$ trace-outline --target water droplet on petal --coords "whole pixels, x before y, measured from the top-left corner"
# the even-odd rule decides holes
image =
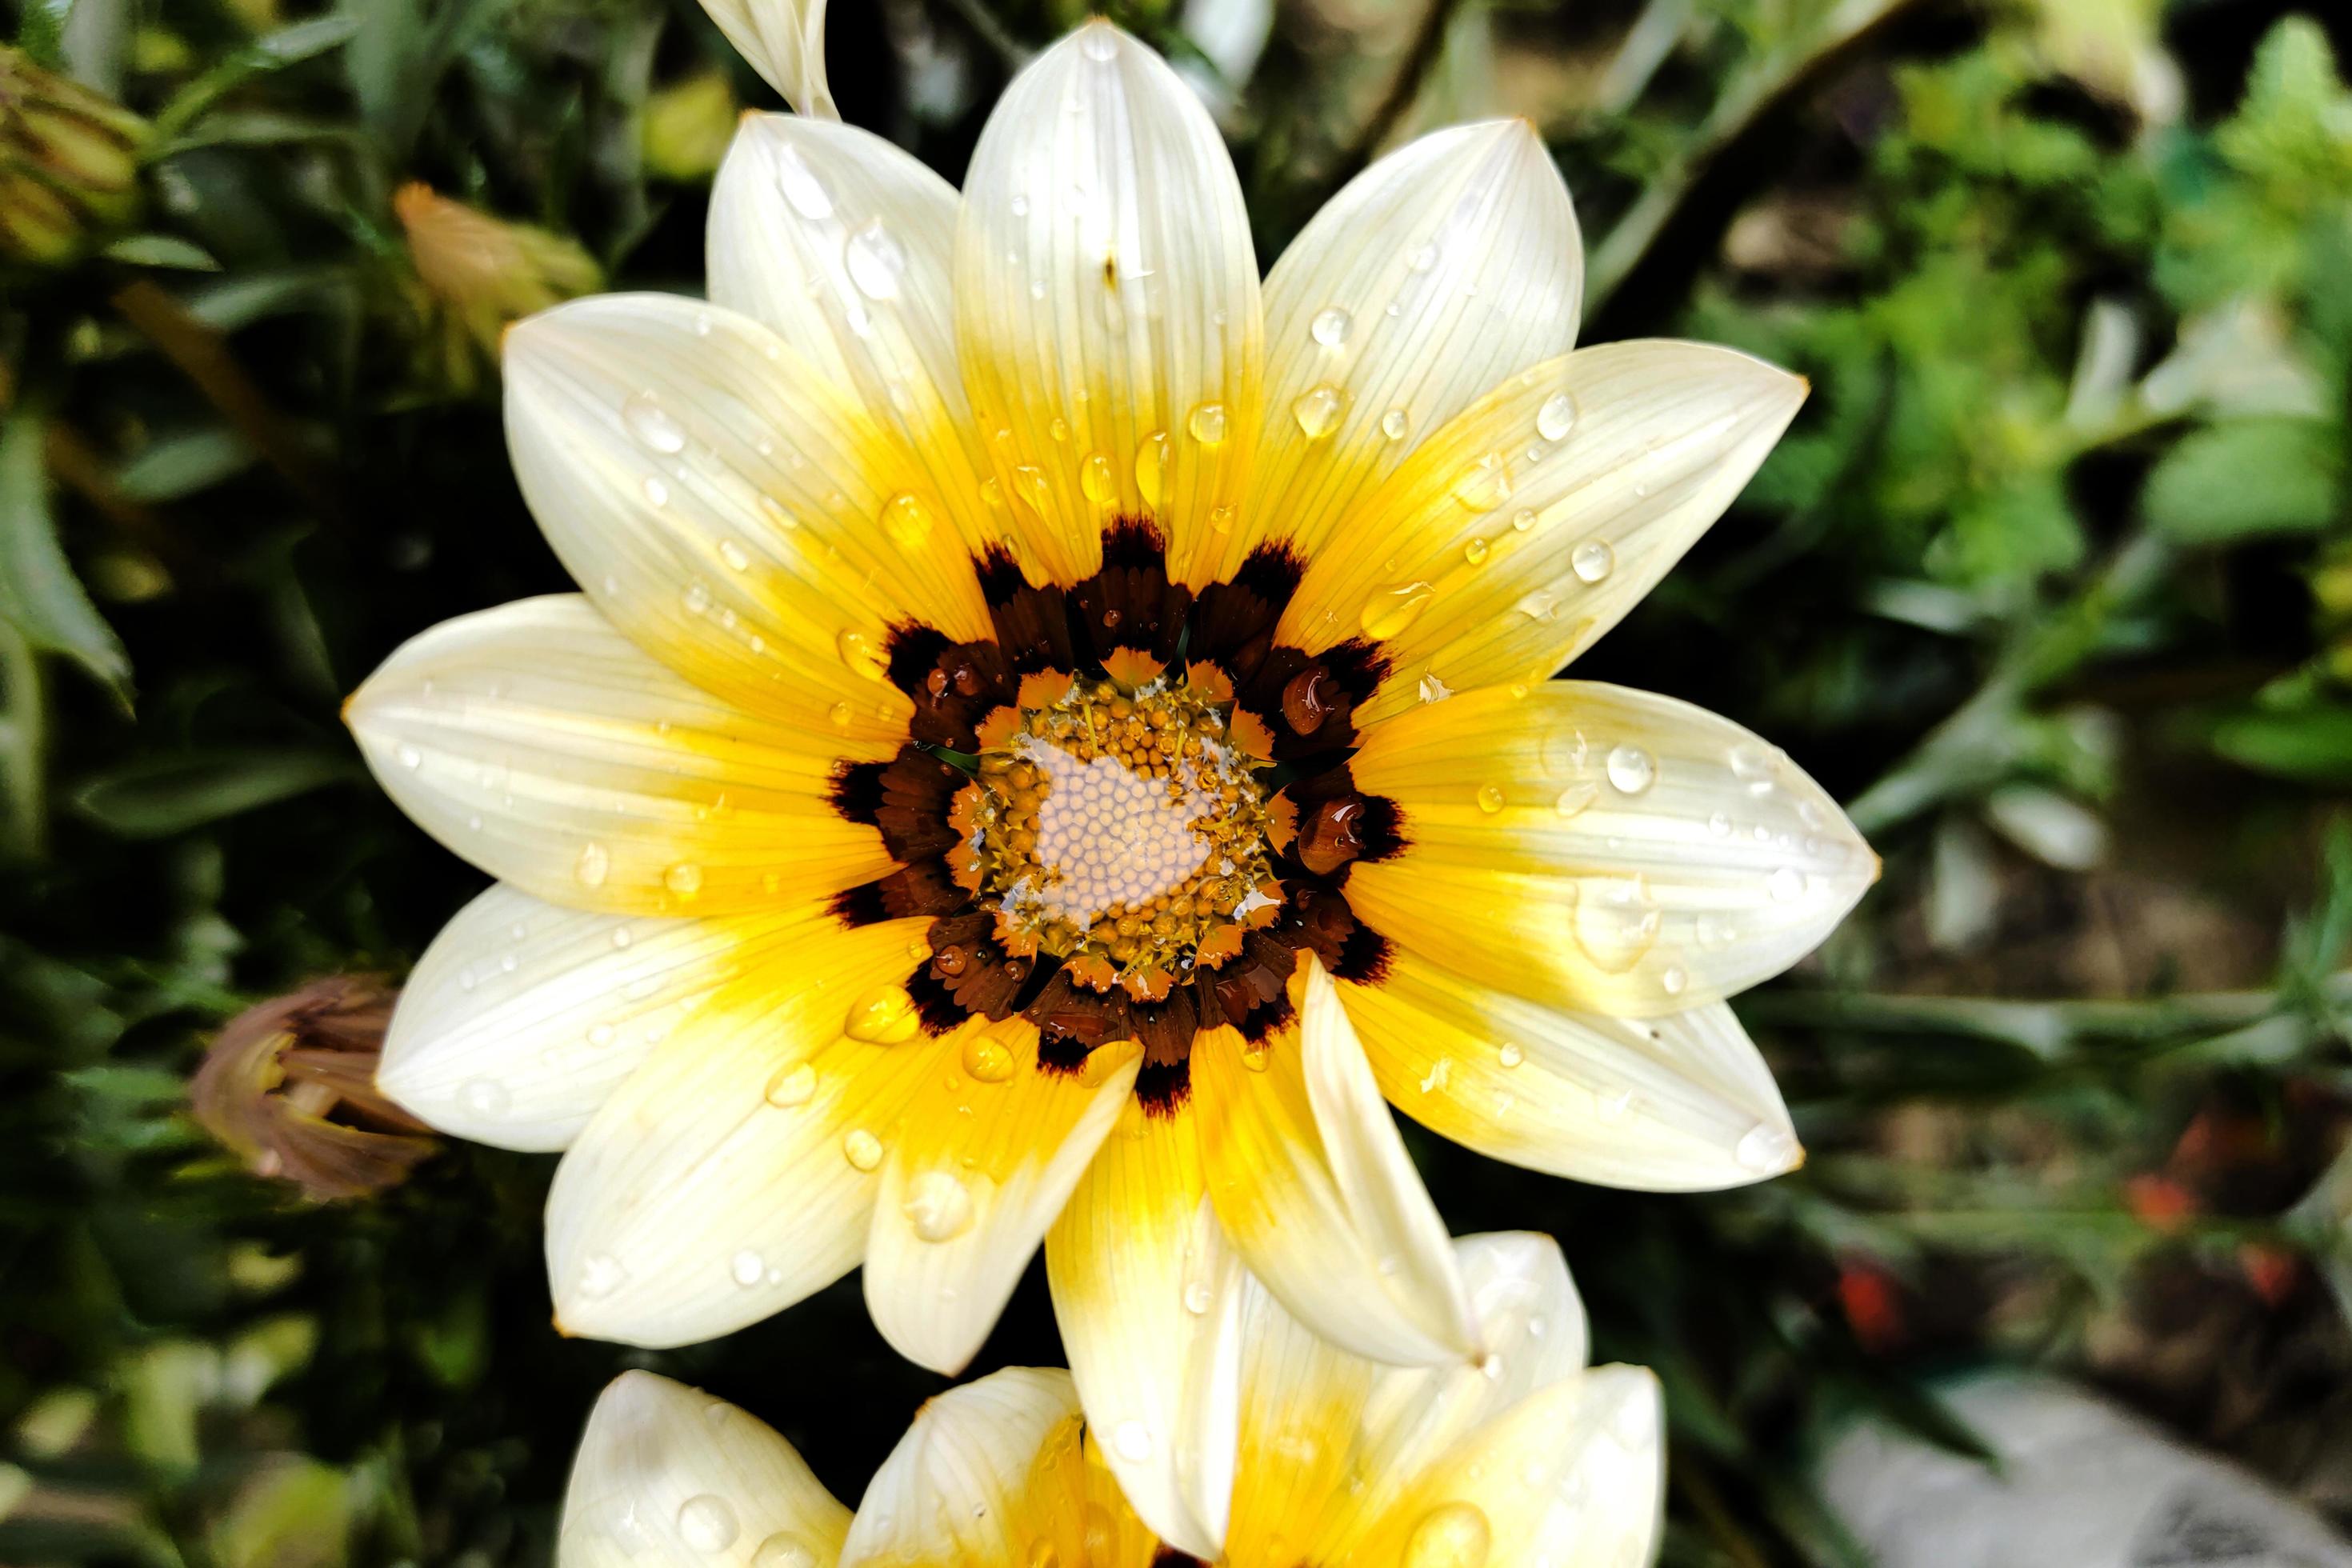
[[[1485,1568],[1491,1544],[1491,1528],[1485,1513],[1474,1503],[1454,1500],[1431,1509],[1414,1527],[1402,1553],[1402,1568]]]
[[[1352,318],[1347,310],[1337,307],[1330,307],[1318,311],[1310,321],[1310,333],[1317,342],[1328,348],[1338,348],[1346,342],[1352,325]]]
[[[1098,451],[1088,454],[1080,466],[1080,488],[1086,498],[1098,506],[1110,506],[1118,500],[1118,487],[1112,463],[1106,453]]]
[[[1687,975],[1685,971],[1678,966],[1669,966],[1660,976],[1661,986],[1666,994],[1673,996],[1681,994],[1687,986]]]
[[[1169,438],[1165,431],[1153,431],[1143,437],[1138,447],[1133,466],[1137,489],[1147,504],[1156,507],[1161,503],[1165,490],[1166,466],[1169,453]]]
[[[1559,392],[1548,398],[1538,410],[1536,422],[1538,434],[1546,441],[1558,441],[1567,435],[1576,420],[1578,410],[1574,399],[1567,393]]]
[[[739,572],[747,570],[750,564],[750,556],[740,544],[732,540],[721,540],[718,546],[718,552],[723,563],[731,569]]]
[[[919,548],[931,534],[933,524],[932,513],[920,499],[909,492],[902,492],[889,499],[882,510],[881,521],[887,532],[902,546],[910,550]]]
[[[670,493],[667,484],[657,475],[646,475],[642,482],[642,491],[647,502],[656,509],[667,507]]]
[[[1454,482],[1454,494],[1461,503],[1476,510],[1491,510],[1509,499],[1511,489],[1507,468],[1501,454],[1490,452],[1464,470]]]
[[[1641,877],[1595,879],[1579,888],[1571,912],[1571,931],[1578,944],[1593,963],[1607,973],[1621,974],[1632,970],[1658,941],[1662,914]]]
[[[1293,402],[1292,412],[1299,429],[1310,441],[1328,437],[1338,427],[1345,412],[1346,395],[1339,388],[1324,383],[1312,388]]]
[[[960,1057],[964,1071],[973,1079],[984,1083],[1000,1083],[1009,1080],[1017,1071],[1018,1062],[1010,1049],[990,1031],[981,1030],[969,1035],[961,1048]]]
[[[831,216],[835,207],[830,192],[820,177],[795,148],[788,144],[778,149],[776,163],[777,184],[787,202],[801,217],[818,222]]]
[[[424,759],[420,749],[409,742],[402,742],[397,746],[395,754],[402,766],[414,770],[420,767]]]
[[[1400,635],[1424,612],[1435,593],[1429,582],[1416,581],[1384,589],[1369,597],[1360,610],[1360,622],[1364,634],[1377,640],[1385,640]]]
[[[1656,778],[1656,763],[1651,753],[1637,746],[1621,743],[1608,753],[1605,767],[1609,783],[1620,792],[1628,795],[1639,795],[1652,787]]]
[[[1554,802],[1556,812],[1564,818],[1573,818],[1590,807],[1598,796],[1598,787],[1589,783],[1579,783],[1562,790]]]
[[[1522,1047],[1515,1042],[1507,1042],[1499,1048],[1498,1058],[1501,1066],[1507,1069],[1518,1068],[1524,1060],[1524,1052]]]
[[[1500,813],[1506,803],[1505,794],[1499,785],[1490,783],[1481,786],[1476,793],[1476,801],[1482,812],[1491,815]]]
[[[1182,1302],[1187,1311],[1197,1316],[1205,1314],[1213,1303],[1213,1290],[1206,1281],[1197,1279],[1185,1284],[1182,1293]]]
[[[730,1275],[738,1285],[747,1289],[757,1286],[765,1276],[766,1268],[764,1260],[757,1251],[749,1248],[737,1251],[730,1261]]]
[[[1473,566],[1482,564],[1488,557],[1491,549],[1487,541],[1483,538],[1472,538],[1465,547],[1465,560]]]
[[[779,1070],[770,1080],[764,1091],[766,1103],[780,1109],[792,1109],[806,1103],[814,1097],[817,1080],[816,1073],[811,1064],[804,1062]]]
[[[1615,564],[1614,551],[1605,542],[1591,540],[1579,544],[1571,553],[1570,565],[1577,577],[1588,584],[1600,583],[1610,575]]]
[[[856,673],[868,679],[880,680],[888,673],[887,655],[863,633],[854,629],[844,629],[836,637],[836,648],[844,663]]]
[[[845,1134],[843,1144],[845,1157],[856,1170],[871,1172],[880,1163],[884,1151],[880,1141],[871,1132],[859,1128]]]
[[[574,877],[581,884],[589,888],[602,887],[609,873],[610,864],[609,853],[601,844],[591,842],[583,847],[574,864]]]
[[[763,1539],[755,1549],[751,1559],[752,1568],[818,1568],[819,1556],[815,1549],[803,1539],[788,1531],[779,1531]]]
[[[1220,403],[1209,402],[1195,406],[1189,416],[1187,427],[1194,439],[1204,445],[1214,446],[1223,442],[1227,436],[1228,421],[1225,406]]]
[[[665,455],[677,454],[686,446],[685,431],[650,393],[640,393],[628,398],[622,406],[623,422],[634,438],[650,450]]]
[[[850,1006],[843,1030],[851,1038],[880,1045],[897,1045],[912,1038],[920,1030],[921,1018],[911,995],[901,986],[887,985],[870,990]]]
[[[578,1279],[578,1293],[587,1300],[598,1300],[611,1295],[627,1279],[627,1271],[612,1254],[593,1253],[583,1259]]]
[[[1082,30],[1080,43],[1082,50],[1087,58],[1099,62],[1109,62],[1118,58],[1118,35],[1108,24],[1094,23]]]
[[[1222,533],[1230,531],[1237,516],[1237,509],[1234,504],[1226,503],[1213,507],[1209,519],[1213,531]]]
[[[1512,523],[1515,531],[1524,533],[1530,531],[1538,521],[1536,512],[1530,509],[1521,509],[1513,515]]]
[[[944,1243],[969,1230],[974,1216],[974,1200],[965,1183],[950,1171],[930,1170],[919,1174],[910,1184],[900,1209],[917,1237],[928,1243]]]
[[[1140,1421],[1128,1420],[1118,1424],[1114,1432],[1113,1446],[1118,1455],[1130,1462],[1140,1463],[1150,1458],[1153,1448],[1153,1440],[1150,1430]]]
[[[1758,1173],[1775,1173],[1788,1169],[1797,1156],[1798,1145],[1793,1136],[1784,1129],[1769,1123],[1759,1123],[1742,1136],[1735,1149],[1735,1158],[1743,1168]]]
[[[479,1116],[497,1115],[510,1104],[510,1097],[505,1087],[493,1079],[478,1078],[467,1081],[460,1087],[459,1096],[462,1106],[468,1113]]]
[[[1767,894],[1776,903],[1794,903],[1806,893],[1807,882],[1804,874],[1795,867],[1784,866],[1774,870],[1767,879]]]
[[[703,883],[703,874],[699,866],[692,862],[681,861],[669,867],[664,876],[664,885],[672,893],[681,899],[690,899],[698,894]]]
[[[713,1494],[705,1493],[691,1497],[680,1505],[677,1518],[677,1536],[692,1551],[712,1553],[721,1552],[735,1542],[740,1527],[734,1509],[724,1500]]]
[[[907,253],[878,218],[852,234],[845,247],[845,266],[854,284],[871,300],[883,300],[897,298],[908,262]]]
[[[1246,1069],[1255,1072],[1265,1072],[1270,1064],[1272,1047],[1270,1041],[1264,1039],[1245,1042],[1241,1054],[1243,1064]]]

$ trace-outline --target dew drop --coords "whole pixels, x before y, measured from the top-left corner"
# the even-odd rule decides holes
[[[1793,866],[1782,866],[1772,872],[1767,879],[1767,893],[1773,902],[1784,904],[1793,903],[1804,896],[1807,886],[1806,877]]]
[[[1118,489],[1112,462],[1106,453],[1097,451],[1089,454],[1082,462],[1080,469],[1080,488],[1086,498],[1098,506],[1110,506],[1118,500]]]
[[[854,629],[845,629],[837,635],[836,647],[844,664],[856,673],[868,679],[880,680],[889,672],[887,654],[863,633]]]
[[[1114,1434],[1114,1447],[1120,1457],[1133,1463],[1140,1463],[1150,1458],[1153,1448],[1151,1433],[1141,1422],[1130,1419],[1118,1424]]]
[[[1668,996],[1680,995],[1687,987],[1687,975],[1685,971],[1678,966],[1669,966],[1660,976],[1661,987]]]
[[[764,518],[781,531],[790,531],[799,528],[798,519],[776,498],[763,494],[759,499],[760,510]]]
[[[1536,422],[1538,434],[1546,441],[1558,441],[1568,434],[1575,422],[1578,411],[1574,399],[1565,391],[1551,395],[1538,409]]]
[[[902,986],[886,985],[868,991],[851,1005],[845,1020],[844,1032],[851,1038],[880,1045],[903,1044],[919,1031],[921,1019],[912,997]]]
[[[647,502],[656,509],[666,507],[669,499],[668,486],[658,475],[646,475],[642,482],[642,491]]]
[[[757,1286],[763,1279],[766,1271],[765,1259],[755,1250],[746,1248],[736,1252],[730,1261],[730,1276],[739,1286],[748,1289]]]
[[[959,1056],[964,1071],[974,1079],[986,1083],[1002,1083],[1014,1076],[1018,1064],[1012,1051],[991,1032],[983,1030],[972,1034],[964,1041]]]
[[[1799,1152],[1796,1141],[1787,1130],[1769,1123],[1759,1123],[1741,1137],[1735,1149],[1735,1158],[1743,1168],[1758,1173],[1773,1173],[1788,1169]]]
[[[1337,307],[1328,307],[1318,312],[1311,321],[1310,332],[1315,341],[1326,348],[1337,348],[1345,343],[1352,326],[1352,318],[1347,310]]]
[[[1655,944],[1661,926],[1661,912],[1639,876],[1588,882],[1579,890],[1571,913],[1571,930],[1576,942],[1593,963],[1612,975],[1631,971]]]
[[[1291,411],[1299,428],[1308,440],[1319,440],[1329,437],[1338,427],[1345,410],[1346,395],[1340,389],[1328,384],[1323,384],[1311,388],[1294,401]]]
[[[747,570],[750,564],[749,554],[740,544],[730,539],[720,541],[718,546],[718,552],[722,562],[732,570],[739,572]]]
[[[628,398],[622,406],[623,422],[634,438],[648,449],[663,455],[673,455],[683,450],[687,441],[684,430],[650,393],[640,393]]]
[[[1589,783],[1578,783],[1561,791],[1555,800],[1555,810],[1562,818],[1573,818],[1588,809],[1598,796],[1598,787]]]
[[[680,1506],[676,1519],[678,1537],[690,1550],[709,1553],[722,1552],[735,1542],[740,1528],[733,1507],[715,1494],[703,1493],[688,1498]]]
[[[1165,431],[1153,431],[1143,437],[1138,446],[1133,466],[1137,489],[1147,504],[1157,507],[1162,502],[1165,491],[1166,467],[1169,454],[1169,438]]]
[[[1242,1062],[1246,1069],[1255,1072],[1265,1072],[1270,1064],[1272,1047],[1269,1041],[1261,1039],[1245,1043],[1241,1054]]]
[[[767,1537],[755,1548],[751,1560],[752,1568],[818,1568],[819,1559],[816,1550],[800,1537],[788,1531],[780,1531]]]
[[[1511,489],[1507,465],[1500,454],[1490,452],[1464,470],[1454,482],[1454,494],[1461,503],[1476,510],[1491,510],[1509,499]]]
[[[703,882],[703,874],[698,865],[686,860],[671,865],[664,874],[664,885],[669,891],[681,899],[690,899],[698,893]]]
[[[1408,258],[1408,263],[1412,271],[1425,274],[1435,267],[1440,256],[1439,248],[1433,242],[1416,248]]]
[[[510,1096],[505,1087],[493,1079],[478,1078],[465,1082],[459,1091],[460,1101],[467,1112],[479,1116],[497,1115],[510,1104]]]
[[[878,1138],[866,1130],[857,1129],[846,1133],[843,1144],[844,1154],[848,1163],[857,1170],[870,1172],[878,1165],[883,1156],[883,1147]]]
[[[1505,794],[1499,785],[1490,783],[1481,786],[1476,793],[1476,801],[1482,812],[1490,815],[1500,813],[1506,803]]]
[[[1213,531],[1222,533],[1230,532],[1237,515],[1237,509],[1232,502],[1215,506],[1211,510],[1209,520]]]
[[[412,743],[403,742],[396,748],[397,759],[403,766],[413,770],[420,767],[424,759],[421,750]]]
[[[580,1296],[589,1300],[599,1300],[612,1295],[627,1279],[627,1271],[612,1254],[599,1252],[591,1254],[583,1260],[577,1287]]]
[[[1203,445],[1215,446],[1223,443],[1227,437],[1228,420],[1226,407],[1220,403],[1209,402],[1195,406],[1189,416],[1187,428],[1193,438]]]
[[[1491,1545],[1491,1528],[1485,1513],[1476,1505],[1465,1501],[1452,1501],[1432,1508],[1415,1526],[1406,1544],[1401,1568],[1484,1568]]]
[[[1507,1042],[1499,1048],[1498,1058],[1501,1066],[1507,1069],[1518,1068],[1524,1060],[1524,1052],[1522,1047],[1515,1042]]]
[[[1454,695],[1454,690],[1433,671],[1423,676],[1418,683],[1417,693],[1420,701],[1425,704],[1444,700]]]
[[[792,208],[805,220],[820,221],[831,216],[835,208],[831,194],[823,181],[794,147],[785,145],[779,149],[776,163],[776,176],[779,188]]]
[[[1488,558],[1490,548],[1488,542],[1483,538],[1472,538],[1465,547],[1465,558],[1473,566],[1481,564]]]
[[[855,286],[871,300],[885,300],[897,298],[908,260],[903,247],[878,218],[852,234],[845,247],[845,267]]]
[[[1610,784],[1622,794],[1639,795],[1651,788],[1656,778],[1656,763],[1651,753],[1638,746],[1622,744],[1612,749],[1606,760],[1605,770]]]
[[[854,713],[850,704],[845,700],[835,702],[828,710],[828,716],[831,721],[837,726],[845,728],[851,721]]]
[[[803,1062],[779,1070],[768,1082],[762,1097],[769,1105],[781,1109],[792,1109],[807,1103],[814,1096],[817,1080],[816,1073],[811,1064]]]
[[[1571,553],[1570,562],[1571,569],[1579,579],[1589,584],[1599,584],[1610,575],[1615,564],[1614,551],[1604,541],[1590,540],[1578,545]]]
[[[1424,613],[1435,592],[1431,584],[1425,581],[1416,581],[1383,589],[1369,597],[1360,611],[1360,624],[1366,636],[1383,641],[1400,635]]]
[[[933,526],[932,513],[919,498],[909,492],[901,492],[889,500],[882,509],[881,521],[886,531],[902,546],[909,550],[919,548],[930,535]]]
[[[1410,419],[1402,408],[1391,408],[1382,415],[1381,421],[1381,427],[1384,437],[1391,441],[1401,440],[1408,434],[1410,427]]]
[[[931,1169],[913,1179],[900,1209],[918,1238],[929,1243],[945,1243],[970,1229],[974,1216],[974,1200],[965,1183],[950,1171]]]
[[[1533,510],[1522,508],[1513,515],[1512,523],[1515,531],[1524,533],[1532,530],[1537,521],[1537,514]]]
[[[1602,1120],[1613,1121],[1622,1120],[1632,1112],[1636,1098],[1632,1089],[1620,1089],[1599,1097],[1597,1102],[1598,1112]]]
[[[1088,58],[1100,62],[1109,62],[1117,59],[1118,51],[1118,36],[1108,25],[1097,23],[1087,26],[1081,32],[1081,48]]]
[[[1185,1284],[1182,1293],[1182,1302],[1187,1311],[1195,1316],[1205,1315],[1213,1302],[1213,1290],[1206,1281],[1197,1279]]]

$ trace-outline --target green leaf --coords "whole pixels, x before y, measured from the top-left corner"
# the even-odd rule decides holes
[[[138,839],[167,837],[360,776],[350,759],[335,752],[297,748],[255,748],[207,751],[149,758],[86,779],[72,795],[74,808],[86,818],[121,836]]]
[[[227,57],[177,92],[154,120],[158,143],[168,144],[215,103],[253,78],[303,62],[346,43],[357,29],[357,21],[350,16],[328,15],[289,26]]]
[[[103,253],[110,258],[131,264],[210,272],[221,271],[220,262],[198,246],[173,236],[151,233],[127,237],[108,246]]]
[[[2212,730],[2211,743],[2220,753],[2245,767],[2311,784],[2334,784],[2352,783],[2352,707],[2321,704],[2294,710],[2252,711],[2224,719]]]
[[[257,458],[250,447],[234,431],[218,427],[184,433],[158,439],[116,471],[116,482],[126,494],[140,500],[164,502],[203,490],[250,467]]]
[[[22,409],[0,425],[0,616],[37,648],[68,657],[113,690],[127,709],[130,700],[130,663],[121,642],[95,608],[74,574],[58,541],[48,505],[40,421]]]
[[[2261,535],[2315,531],[2326,526],[2337,511],[2341,459],[2332,429],[2318,421],[2280,418],[2231,421],[2193,433],[2172,448],[2149,474],[2141,501],[2149,524],[2178,541],[2201,544],[2226,543]]]

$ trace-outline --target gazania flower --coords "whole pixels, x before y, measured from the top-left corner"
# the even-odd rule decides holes
[[[572,301],[520,324],[506,340],[509,439],[525,497],[583,591],[462,617],[400,649],[352,700],[350,719],[379,778],[419,823],[499,879],[419,963],[394,1022],[382,1081],[435,1126],[515,1148],[567,1150],[549,1203],[548,1255],[559,1322],[570,1331],[660,1346],[720,1334],[800,1300],[859,1265],[875,1321],[906,1355],[947,1371],[973,1355],[1041,1238],[1077,1387],[1140,1514],[1186,1552],[1215,1551],[1200,1435],[1235,1376],[1232,1304],[1246,1272],[1306,1325],[1361,1356],[1428,1365],[1475,1353],[1475,1314],[1382,1098],[1436,1131],[1517,1164],[1631,1187],[1715,1188],[1788,1169],[1799,1149],[1768,1071],[1723,1000],[1808,952],[1870,883],[1875,862],[1828,796],[1767,743],[1679,701],[1548,677],[1617,620],[1730,500],[1794,414],[1802,383],[1734,352],[1654,341],[1574,351],[1578,234],[1559,176],[1523,123],[1441,132],[1374,165],[1313,222],[1260,286],[1234,172],[1208,116],[1156,55],[1100,22],[1048,50],[1013,82],[979,143],[962,195],[873,135],[805,115],[749,120],[713,194],[709,302],[644,294]]]
[[[1491,1235],[1460,1242],[1460,1268],[1494,1346],[1481,1364],[1398,1370],[1331,1352],[1255,1288],[1244,1308],[1249,1369],[1236,1417],[1242,1465],[1232,1474],[1232,1531],[1219,1562],[1244,1568],[1346,1563],[1372,1568],[1630,1568],[1651,1562],[1658,1532],[1662,1457],[1656,1384],[1645,1371],[1621,1365],[1585,1371],[1584,1320],[1556,1247],[1543,1237]],[[1104,1435],[1084,1419],[1071,1378],[1060,1372],[1014,1367],[932,1399],[872,1480],[855,1516],[832,1498],[783,1438],[737,1408],[648,1373],[629,1372],[608,1388],[590,1418],[564,1503],[559,1568],[717,1561],[777,1568],[952,1563],[1006,1568],[1138,1568],[1177,1562],[1120,1498]]]

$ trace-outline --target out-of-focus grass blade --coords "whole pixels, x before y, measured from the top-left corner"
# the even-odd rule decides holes
[[[152,502],[167,501],[207,489],[250,467],[258,456],[236,432],[217,426],[159,438],[119,468],[114,479],[121,492],[134,499]]]
[[[359,776],[350,759],[324,751],[288,748],[217,749],[150,759],[84,780],[72,795],[73,808],[84,817],[118,835],[139,839],[167,837]]]
[[[153,123],[159,145],[168,145],[219,100],[251,79],[308,60],[346,43],[358,29],[357,19],[348,15],[329,15],[282,27],[228,57],[182,89],[165,106]]]
[[[76,578],[58,540],[48,501],[39,420],[22,408],[0,424],[0,615],[37,648],[70,657],[129,706],[131,668],[124,648]]]

